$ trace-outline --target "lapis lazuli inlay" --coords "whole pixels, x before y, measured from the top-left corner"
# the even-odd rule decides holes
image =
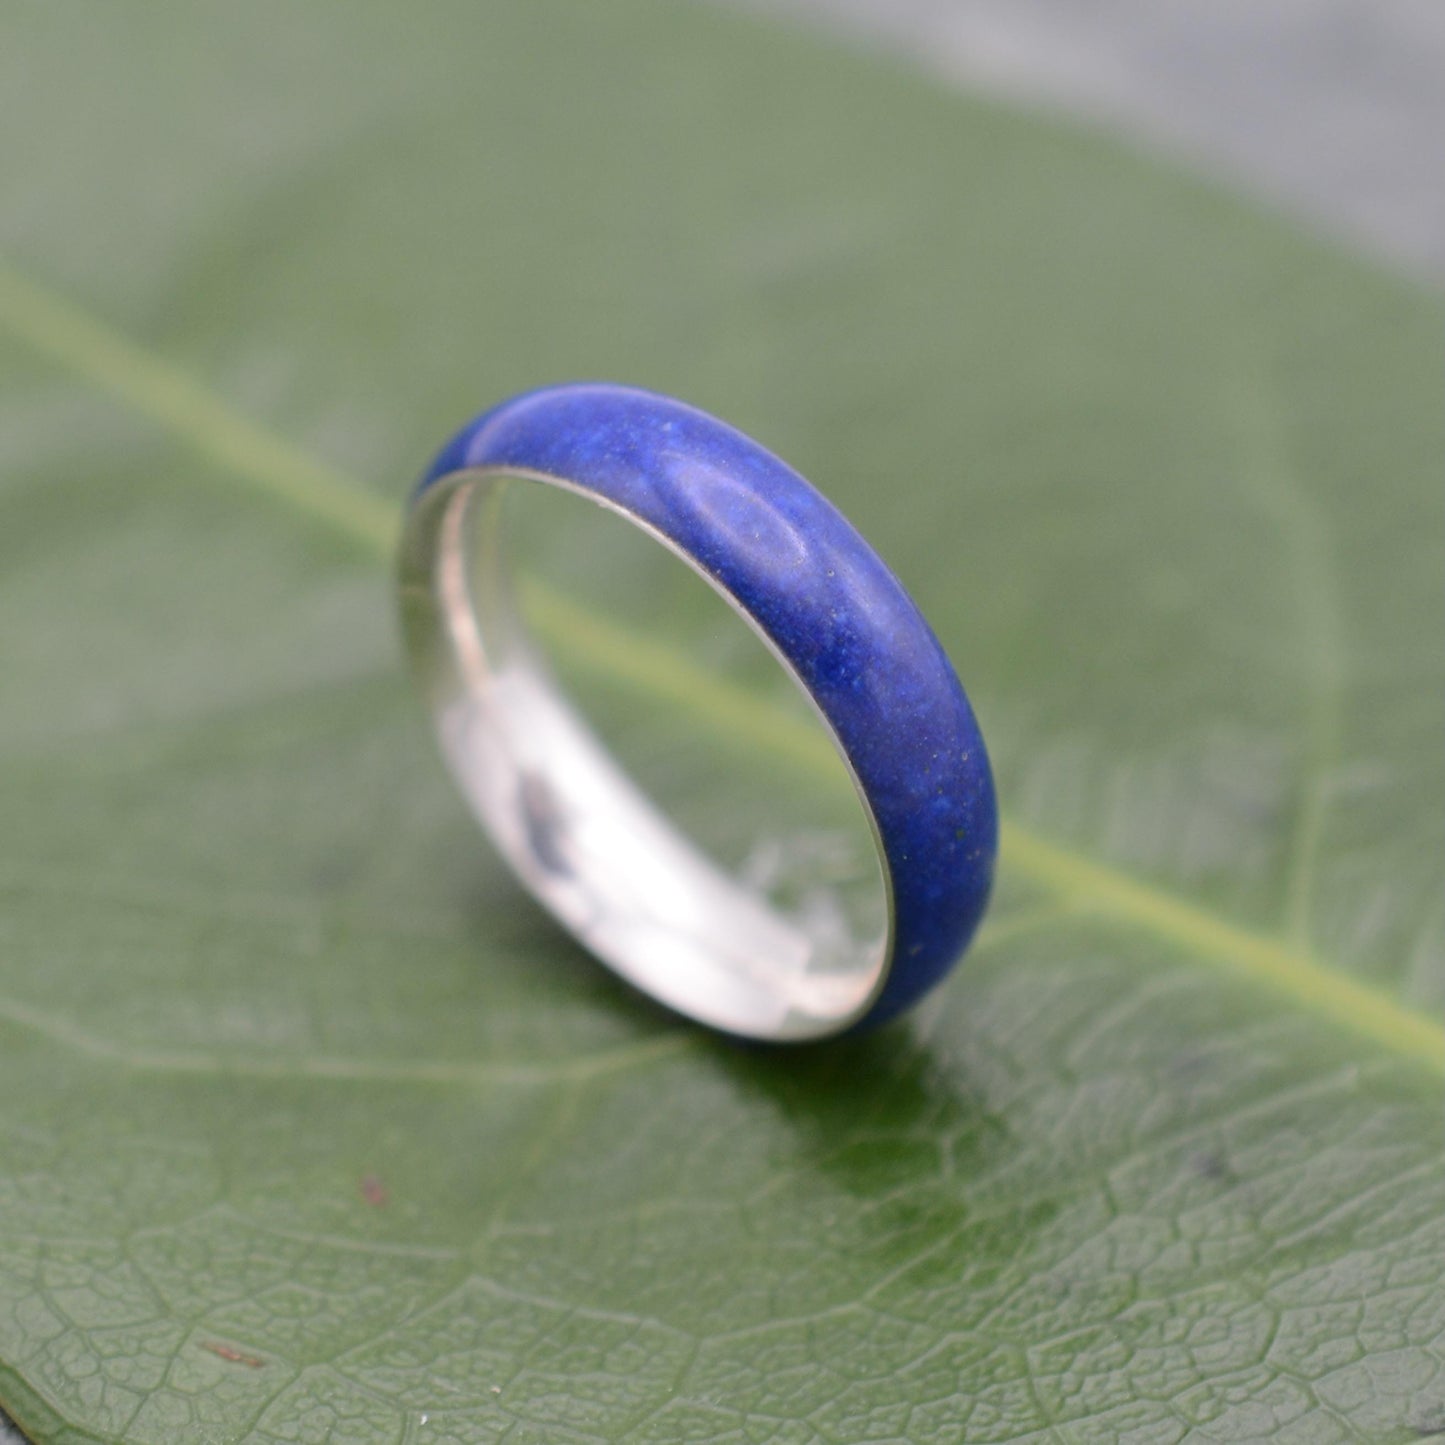
[[[847,755],[878,828],[893,899],[894,936],[884,982],[862,1024],[879,1023],[911,1005],[944,976],[973,936],[988,901],[997,851],[998,821],[994,788],[984,743],[968,700],[939,642],[900,583],[843,515],[798,473],[739,431],[684,403],[642,390],[607,384],[570,384],[527,393],[493,408],[462,428],[434,461],[419,489],[449,474],[475,467],[511,468],[559,479],[638,518],[666,537],[752,616],[809,689]]]

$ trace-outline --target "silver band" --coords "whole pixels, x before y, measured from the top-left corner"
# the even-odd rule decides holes
[[[888,940],[840,940],[836,929],[820,930],[780,914],[761,894],[728,875],[667,820],[616,763],[570,704],[522,623],[505,556],[502,498],[508,485],[561,487],[596,505],[597,497],[554,477],[505,468],[474,468],[443,477],[418,496],[404,537],[399,580],[405,638],[419,685],[431,709],[444,755],[466,798],[521,881],[588,947],[627,980],[676,1010],[733,1034],[782,1041],[831,1035],[865,1013],[884,972]],[[654,531],[657,540],[702,572],[690,559]],[[757,630],[750,617],[728,597],[737,614]]]

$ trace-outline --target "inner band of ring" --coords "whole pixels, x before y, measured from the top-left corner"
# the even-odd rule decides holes
[[[567,699],[522,624],[506,556],[501,500],[509,485],[552,485],[605,508],[605,500],[562,479],[513,467],[476,467],[442,477],[417,500],[403,548],[400,583],[406,641],[451,771],[513,870],[576,936],[623,977],[673,1008],[730,1033],[780,1041],[830,1035],[865,1014],[883,984],[894,935],[892,889],[878,853],[888,921],[884,938],[852,941],[842,956],[838,939],[818,937],[727,873],[673,825],[620,767]],[[789,663],[732,597],[716,589],[759,635],[811,702]],[[622,514],[710,581],[686,553],[639,518]],[[877,841],[877,825],[860,786],[859,800]]]

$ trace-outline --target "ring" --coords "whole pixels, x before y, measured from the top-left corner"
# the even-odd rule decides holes
[[[997,851],[998,817],[990,766],[975,716],[943,648],[898,580],[839,511],[790,467],[738,430],[680,401],[616,384],[574,384],[545,388],[505,401],[464,426],[439,453],[413,493],[401,545],[398,578],[403,632],[414,674],[432,712],[444,756],[475,813],[518,878],[584,945],[620,975],[670,1008],[730,1034],[775,1042],[819,1038],[891,1019],[938,983],[966,949],[988,902]],[[545,484],[618,514],[680,557],[748,622],[813,705],[851,776],[874,842],[886,921],[882,936],[844,939],[809,912],[779,906],[750,879],[731,875],[670,821],[617,763],[566,696],[525,627],[508,572],[500,499],[513,482]]]

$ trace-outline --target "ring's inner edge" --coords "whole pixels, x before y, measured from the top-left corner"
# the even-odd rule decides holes
[[[877,942],[853,943],[840,968],[837,939],[822,940],[727,873],[673,825],[625,773],[570,703],[524,628],[506,563],[501,501],[512,474],[475,470],[436,486],[418,504],[403,553],[402,591],[408,646],[431,703],[444,754],[458,782],[512,868],[569,929],[618,973],[662,1001],[714,1026],[751,1037],[799,1039],[830,1033],[864,1011],[879,986],[886,949]],[[818,971],[823,950],[830,951],[826,969]]]

